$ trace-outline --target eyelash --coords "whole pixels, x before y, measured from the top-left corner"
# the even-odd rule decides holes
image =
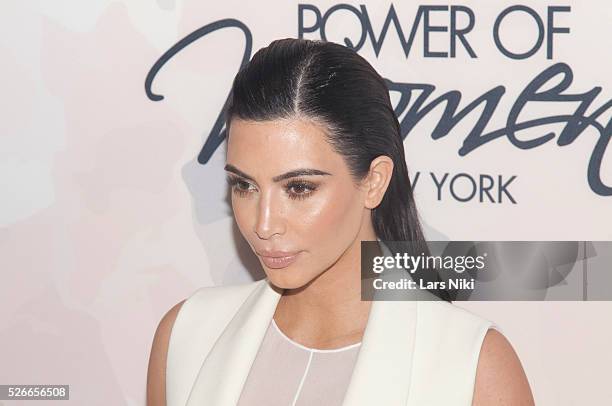
[[[283,186],[288,194],[289,198],[296,200],[302,200],[308,197],[317,189],[316,185],[310,182],[303,179],[298,178],[288,182]],[[247,182],[237,177],[231,176],[227,176],[226,179],[232,190],[237,196],[242,197],[246,197],[250,192],[246,190],[242,190],[236,187],[240,184],[244,184],[251,185]],[[297,188],[310,190],[305,193],[292,193],[289,191],[293,188]]]

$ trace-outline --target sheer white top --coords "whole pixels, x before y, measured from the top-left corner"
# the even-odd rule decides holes
[[[310,348],[296,342],[284,334],[272,318],[259,349],[238,402],[238,406],[305,406],[309,405],[328,406],[340,406],[344,397],[361,343],[354,344],[335,349],[320,349]]]

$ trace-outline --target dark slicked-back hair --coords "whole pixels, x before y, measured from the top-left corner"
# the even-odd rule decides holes
[[[250,62],[243,66],[235,77],[225,110],[226,132],[228,136],[232,119],[259,121],[300,118],[319,124],[326,129],[327,140],[336,152],[343,157],[356,184],[368,174],[371,162],[380,155],[388,156],[394,163],[393,173],[387,190],[380,204],[371,211],[373,226],[377,237],[384,241],[406,241],[408,252],[429,252],[419,220],[408,173],[399,123],[393,108],[385,81],[365,59],[352,50],[336,43],[314,40],[286,38],[274,41],[254,54]]]

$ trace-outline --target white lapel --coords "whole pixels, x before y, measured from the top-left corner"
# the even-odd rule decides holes
[[[368,405],[403,406],[407,405],[409,387],[411,379],[412,366],[416,321],[416,303],[412,301],[407,302],[401,301],[373,301],[370,314],[352,376],[342,406],[363,406]]]
[[[371,307],[361,346],[347,391],[342,406],[364,406],[368,405],[403,406],[407,405],[411,379],[416,330],[417,303],[413,300],[392,301],[374,300]],[[403,272],[380,273],[381,278],[388,281],[403,276]],[[384,254],[388,256],[392,255],[390,250],[381,240],[377,239]],[[379,296],[379,292],[374,292],[375,299]]]
[[[407,404],[412,365],[416,323],[416,301],[373,301],[357,359],[349,385],[342,406],[361,406],[378,404],[403,406]],[[238,400],[267,328],[272,319],[281,294],[272,288],[267,278],[256,282],[256,287],[239,309],[215,343],[202,365],[191,391],[186,406],[214,405],[219,406],[235,406]],[[389,252],[387,247],[383,245],[383,250]]]
[[[256,287],[239,309],[215,343],[202,365],[191,391],[186,406],[201,406],[205,405],[226,406],[236,406],[248,374],[268,326],[271,321],[281,295],[272,288],[266,278],[256,282]]]

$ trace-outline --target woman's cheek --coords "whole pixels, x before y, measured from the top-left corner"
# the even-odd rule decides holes
[[[329,228],[333,230],[333,237],[340,245],[350,244],[360,231],[363,212],[363,206],[360,202],[360,195],[353,189],[347,189],[335,196],[327,213],[325,220]]]
[[[316,197],[312,197],[310,202],[306,205],[301,206],[297,205],[299,212],[291,216],[299,223],[295,226],[300,229],[301,234],[307,234],[316,241],[320,241],[330,236],[334,236],[341,231],[338,227],[342,227],[348,214],[347,196],[340,193],[326,193]]]
[[[253,225],[248,222],[255,222],[255,212],[253,208],[254,206],[242,198],[233,196],[232,199],[232,208],[234,213],[234,217],[239,228],[244,237],[248,237],[248,230],[253,230]]]

